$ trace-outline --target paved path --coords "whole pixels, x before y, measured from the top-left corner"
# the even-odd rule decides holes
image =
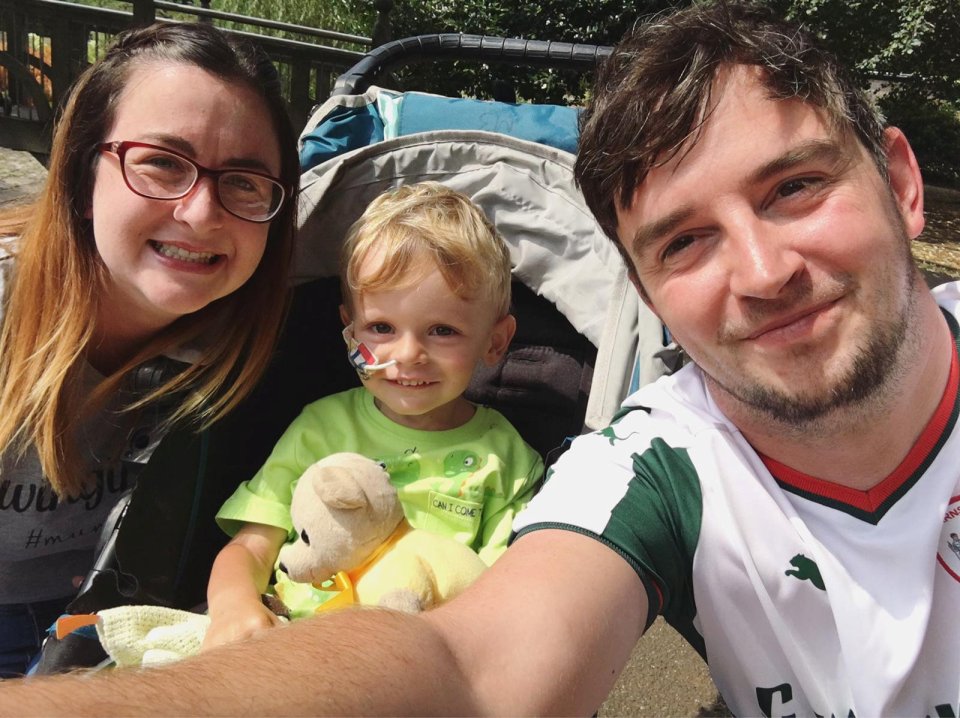
[[[731,715],[721,701],[704,663],[689,645],[659,617],[636,647],[629,663],[599,712],[599,717],[624,716],[648,718],[701,718]]]
[[[44,166],[29,153],[13,151],[5,148],[0,148],[0,207],[28,200],[38,191],[46,173]]]

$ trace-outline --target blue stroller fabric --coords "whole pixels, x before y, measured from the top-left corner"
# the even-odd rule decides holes
[[[516,104],[460,98],[451,98],[416,92],[402,94],[378,89],[370,102],[353,106],[337,106],[322,117],[320,122],[301,136],[301,168],[306,170],[350,151],[388,139],[438,130],[487,131],[556,148],[572,154],[576,152],[578,132],[577,126],[579,111],[574,108],[550,105]]]

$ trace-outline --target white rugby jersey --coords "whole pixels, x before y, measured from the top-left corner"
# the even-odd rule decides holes
[[[554,467],[543,490],[514,524],[519,535],[541,528],[568,528],[596,538],[616,550],[634,567],[646,588],[651,607],[648,623],[660,612],[706,658],[716,685],[734,714],[777,716],[960,716],[960,619],[960,556],[960,432],[957,427],[960,374],[956,346],[947,389],[932,420],[898,469],[868,492],[852,490],[800,474],[759,456],[713,403],[696,366],[642,388],[625,402],[624,411],[607,429],[580,437]],[[959,347],[960,282],[933,290]]]

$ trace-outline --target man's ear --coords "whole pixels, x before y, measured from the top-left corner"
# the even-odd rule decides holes
[[[923,185],[921,173],[915,156],[905,135],[897,128],[891,127],[884,130],[885,147],[890,187],[898,210],[901,215],[910,240],[916,238],[924,228],[923,203]]]
[[[339,312],[341,320],[344,326],[346,326],[350,324],[352,320],[344,304],[339,304]]]
[[[496,365],[503,357],[516,331],[516,318],[511,314],[507,314],[495,323],[491,329],[488,347],[482,358],[485,365],[491,367]]]

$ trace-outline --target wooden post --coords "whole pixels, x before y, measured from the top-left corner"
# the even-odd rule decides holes
[[[50,77],[52,88],[51,108],[55,111],[63,102],[74,77],[79,72],[79,68],[74,69],[75,55],[72,46],[75,42],[74,35],[79,35],[78,29],[65,17],[61,17],[54,21],[51,36],[51,73]]]
[[[316,66],[316,77],[315,96],[317,105],[321,104],[329,98],[331,89],[333,84],[331,76],[331,70],[329,66],[323,63]]]
[[[392,30],[389,16],[394,6],[393,0],[376,0],[374,4],[377,14],[373,29],[371,34],[372,40],[372,47],[375,48],[387,43],[392,39]]]
[[[289,110],[294,127],[299,128],[303,127],[309,114],[311,103],[309,98],[310,82],[310,58],[305,56],[295,54],[290,57],[291,70]]]
[[[136,27],[144,27],[153,23],[156,19],[155,8],[153,4],[153,0],[132,0],[133,8],[133,19],[132,24]]]
[[[25,13],[21,11],[11,11],[12,27],[7,34],[7,51],[14,58],[26,64],[27,50],[27,32],[25,26]],[[9,85],[9,96],[13,105],[17,106],[25,102],[23,91],[17,78],[8,71]]]

